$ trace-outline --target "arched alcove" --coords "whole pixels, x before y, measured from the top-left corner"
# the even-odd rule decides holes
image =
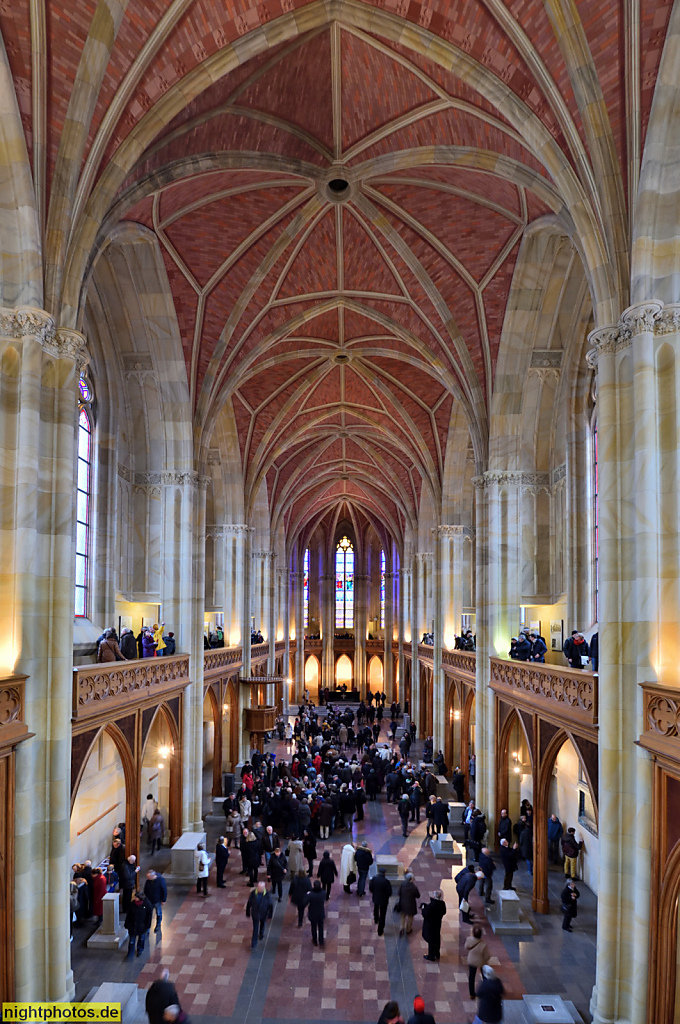
[[[347,685],[349,689],[352,689],[353,671],[353,667],[352,662],[347,655],[343,654],[337,659],[335,673],[336,687],[342,685],[343,683]]]
[[[84,765],[75,791],[70,820],[70,855],[72,863],[81,863],[88,858],[96,866],[110,851],[112,829],[126,819],[127,790],[123,761],[117,745],[110,732],[103,728],[96,737]]]

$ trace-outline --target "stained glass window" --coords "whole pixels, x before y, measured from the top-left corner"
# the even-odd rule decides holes
[[[335,593],[336,611],[335,622],[336,628],[353,628],[354,586],[354,553],[351,541],[345,535],[339,543],[336,549],[336,589]]]
[[[385,606],[386,584],[386,563],[384,550],[381,550],[380,561],[380,568],[381,572],[380,581],[380,627],[384,629],[385,623]]]
[[[595,589],[595,618],[599,621],[599,507],[598,494],[599,490],[598,467],[598,437],[597,424],[596,421],[593,430],[594,479],[594,567]]]
[[[81,376],[79,382],[79,410],[77,440],[76,516],[75,611],[77,617],[87,617],[90,547],[89,541],[92,462],[92,422],[89,404],[92,399],[91,389],[86,380]]]
[[[304,573],[303,580],[304,619],[304,626],[306,629],[309,625],[309,566],[310,556],[309,549],[305,549],[303,568]]]

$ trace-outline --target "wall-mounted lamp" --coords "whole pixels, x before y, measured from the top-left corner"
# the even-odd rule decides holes
[[[170,757],[173,752],[172,748],[166,745],[159,747],[159,754],[164,760]]]
[[[158,769],[160,770],[164,769],[165,765],[162,762],[157,765]]]
[[[461,716],[460,715],[460,711],[458,710],[454,710],[453,715],[454,722],[455,721],[459,721]]]

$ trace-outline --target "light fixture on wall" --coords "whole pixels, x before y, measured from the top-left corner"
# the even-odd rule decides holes
[[[159,748],[159,755],[163,760],[167,760],[174,752],[173,747],[166,745],[164,745]]]
[[[512,763],[512,773],[518,776],[524,775],[529,773],[529,767],[522,764],[519,753],[515,751],[511,753]]]
[[[160,770],[164,769],[165,766],[163,762],[160,762],[157,767]]]
[[[453,717],[454,721],[459,721],[461,716],[460,715],[460,711],[458,710],[454,710],[453,713]]]

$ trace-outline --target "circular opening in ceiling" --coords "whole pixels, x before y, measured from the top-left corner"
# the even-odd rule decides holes
[[[349,189],[349,183],[346,179],[340,178],[334,178],[328,182],[328,188],[334,193],[339,196],[347,190]]]
[[[339,363],[347,363],[349,360],[349,356],[345,353],[341,352],[336,354],[335,361]]]
[[[337,204],[345,203],[350,200],[353,194],[353,185],[347,177],[341,176],[343,170],[339,169],[341,173],[331,177],[322,185],[323,195],[326,200]]]

